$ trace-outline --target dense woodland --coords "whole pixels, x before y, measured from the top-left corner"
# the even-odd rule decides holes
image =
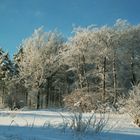
[[[133,89],[139,89],[140,73],[140,25],[132,25],[125,20],[117,20],[113,26],[89,26],[85,28],[80,27],[74,28],[71,37],[67,38],[57,31],[56,30],[48,32],[43,31],[43,28],[36,29],[31,36],[23,41],[19,47],[18,51],[14,54],[13,59],[10,59],[8,53],[4,52],[2,48],[0,50],[0,87],[1,107],[8,107],[12,109],[17,108],[21,108],[25,106],[29,108],[36,109],[52,107],[66,107],[70,109],[77,109],[79,106],[82,111],[98,110],[105,108],[117,110],[124,105],[131,96]]]

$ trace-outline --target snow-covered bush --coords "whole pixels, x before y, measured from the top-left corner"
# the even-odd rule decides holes
[[[132,117],[134,121],[134,123],[136,123],[140,128],[140,84],[133,86],[133,89],[129,91],[130,97],[128,101],[128,108],[129,112]]]
[[[88,92],[87,90],[83,89],[78,89],[74,91],[71,94],[67,95],[65,95],[63,100],[64,102],[64,104],[66,108],[67,109],[71,111],[77,112],[81,111],[79,112],[92,112],[92,111],[100,113],[109,112],[112,110],[112,105],[110,100],[113,99],[111,95],[107,94],[104,102],[102,99],[102,92],[91,92],[93,91]]]
[[[69,110],[77,112],[91,112],[92,110],[96,110],[98,107],[98,95],[97,93],[95,97],[92,93],[82,90],[83,89],[79,89],[77,90],[76,90],[70,94],[65,96],[64,99],[64,103],[66,108]]]

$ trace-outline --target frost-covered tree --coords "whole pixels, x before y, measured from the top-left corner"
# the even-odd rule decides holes
[[[109,73],[110,73],[112,72],[108,69],[112,69],[111,68],[108,63],[111,63],[112,58],[111,60],[111,58],[113,53],[113,49],[115,42],[114,44],[115,40],[115,33],[113,29],[110,27],[104,26],[100,28],[99,27],[95,34],[97,35],[95,36],[94,41],[96,42],[96,46],[99,48],[97,64],[99,73],[101,75],[102,85],[101,83],[102,87],[102,88],[101,92],[103,93],[102,96],[102,100],[105,102],[108,90],[109,90],[110,93],[111,91],[111,90],[107,88],[109,87],[108,84],[111,86],[109,83],[110,81],[109,77]]]
[[[74,29],[74,36],[71,38],[70,39],[68,43],[69,49],[69,55],[66,60],[69,64],[72,69],[76,72],[77,76],[77,88],[82,88],[87,87],[88,89],[88,81],[87,68],[90,64],[91,67],[93,63],[89,60],[91,60],[91,53],[90,53],[92,45],[94,48],[93,36],[95,34],[92,34],[93,30],[92,32],[93,28],[92,27],[84,28],[79,27],[79,28]],[[96,56],[94,56],[96,52],[93,52],[92,56],[94,57]]]
[[[60,49],[63,45],[63,41],[61,35],[56,32],[51,32],[47,33],[42,30],[42,28],[36,29],[32,36],[28,38],[23,42],[21,46],[22,46],[15,61],[16,61],[19,68],[19,72],[20,78],[24,80],[25,84],[25,85],[31,93],[30,92],[30,97],[28,100],[30,105],[34,104],[37,109],[41,107],[43,104],[42,105],[43,100],[47,107],[50,94],[51,80],[52,76],[55,75],[58,70],[60,66],[59,60],[61,56],[59,51]],[[44,100],[44,93],[46,97],[45,100]]]
[[[120,43],[121,47],[122,46],[123,51],[122,51],[123,53],[121,58],[123,63],[125,63],[123,64],[128,66],[126,66],[127,68],[126,73],[128,73],[128,79],[129,83],[133,84],[137,84],[139,82],[140,78],[139,72],[138,71],[140,67],[140,62],[139,64],[140,56],[140,26],[138,25],[136,26],[128,24],[123,24],[123,25],[121,28],[120,26],[121,30],[119,33],[121,34]]]
[[[5,102],[6,96],[7,98],[8,93],[7,89],[8,81],[10,81],[12,77],[15,73],[14,65],[13,64],[10,59],[7,52],[6,54],[2,49],[1,47],[0,49],[0,95],[2,100],[2,104],[6,103]]]
[[[105,31],[103,35],[103,27],[102,29],[92,26],[86,28],[82,28],[80,27],[75,29],[74,36],[69,40],[68,45],[69,46],[67,52],[66,50],[67,55],[65,57],[65,63],[69,64],[70,70],[74,72],[75,72],[76,78],[75,82],[76,84],[75,88],[79,89],[78,90],[78,97],[81,90],[81,98],[83,98],[83,93],[85,93],[85,98],[87,93],[88,92],[93,92],[89,95],[96,96],[92,93],[96,93],[99,95],[99,91],[104,94],[103,95],[100,99],[98,98],[100,100],[99,102],[103,100],[101,98],[104,98],[106,89],[105,85],[106,79],[106,59],[111,48],[112,47],[109,48],[106,44],[108,38],[105,38],[105,41],[103,40],[106,34],[106,32]],[[69,99],[71,99],[75,102],[74,91],[70,98],[69,98],[69,94],[65,99],[65,101],[68,107],[68,105]],[[77,89],[75,93],[76,95],[77,91]],[[101,81],[103,81],[103,85],[102,82]],[[101,87],[102,84],[103,86]],[[99,90],[102,89],[104,90]],[[95,102],[94,105],[96,104]]]
[[[52,99],[51,93],[51,89],[53,88],[55,89],[58,83],[59,86],[59,78],[58,74],[62,69],[63,61],[62,63],[61,58],[62,56],[61,51],[64,45],[64,40],[61,34],[56,31],[52,32],[47,33],[46,41],[46,45],[45,45],[40,49],[41,57],[42,65],[44,65],[44,75],[46,82],[47,85],[46,86],[47,93],[46,98],[46,105],[47,107],[50,103],[51,97]],[[54,86],[55,84],[55,88]]]
[[[42,62],[40,61],[39,46],[40,48],[42,44],[43,46],[44,41],[43,38],[41,38],[40,34],[41,34],[40,29],[39,31],[35,31],[35,32],[31,37],[27,39],[22,43],[22,47],[19,51],[19,52],[15,58],[15,60],[19,68],[19,71],[20,79],[25,81],[25,85],[28,89],[28,91],[32,91],[34,89],[36,90],[33,92],[38,92],[35,94],[37,94],[36,96],[31,94],[32,96],[32,98],[36,98],[36,97],[39,93],[39,87],[43,79],[41,78],[42,74],[42,69],[40,63]],[[37,101],[37,105],[39,103],[38,99]],[[39,32],[40,32],[39,36],[38,33]],[[31,102],[30,100],[29,102]]]

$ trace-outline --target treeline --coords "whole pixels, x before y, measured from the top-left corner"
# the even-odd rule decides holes
[[[114,26],[105,26],[99,27],[95,26],[91,26],[84,28],[80,27],[74,28],[72,36],[66,39],[62,34],[56,31],[44,32],[42,28],[35,30],[31,37],[24,40],[19,48],[18,52],[14,54],[13,60],[10,60],[7,53],[0,49],[0,87],[1,105],[10,107],[12,109],[26,106],[30,108],[37,108],[60,107],[65,105],[70,108],[81,106],[82,111],[86,110],[97,109],[101,107],[108,107],[117,109],[121,105],[123,104],[122,99],[127,99],[129,95],[128,92],[133,86],[139,83],[140,77],[140,25],[131,25],[125,20],[117,20]]]

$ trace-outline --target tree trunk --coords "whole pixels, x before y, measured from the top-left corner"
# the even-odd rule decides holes
[[[103,94],[102,98],[103,102],[105,102],[106,90],[106,57],[104,57],[103,68]]]
[[[28,92],[26,90],[25,97],[25,103],[28,107]]]
[[[87,91],[89,91],[89,86],[88,81],[85,75],[86,74],[85,63],[86,65],[85,60],[85,56],[83,52],[82,55],[79,55],[79,59],[78,68],[79,82],[79,86],[81,89],[85,87],[87,88]]]
[[[4,100],[5,92],[5,88],[3,84],[2,91],[2,104],[4,104]]]
[[[132,76],[131,81],[134,86],[136,83],[136,78],[134,70],[134,59],[135,55],[134,57],[134,51],[132,51],[131,62],[131,74]]]
[[[48,78],[47,79],[47,88],[46,101],[46,109],[49,105],[50,93],[51,80],[51,77],[50,77]]]
[[[28,99],[28,105],[30,109],[32,106],[31,99]]]
[[[40,107],[40,92],[38,90],[37,97],[37,105],[36,109],[39,109]]]
[[[43,94],[41,92],[40,99],[40,107],[42,110],[43,106]]]
[[[116,50],[114,50],[113,59],[113,82],[114,96],[114,100],[113,104],[114,106],[117,100],[117,95],[118,97],[117,92],[117,86],[116,88],[117,84],[117,80],[116,67]]]

